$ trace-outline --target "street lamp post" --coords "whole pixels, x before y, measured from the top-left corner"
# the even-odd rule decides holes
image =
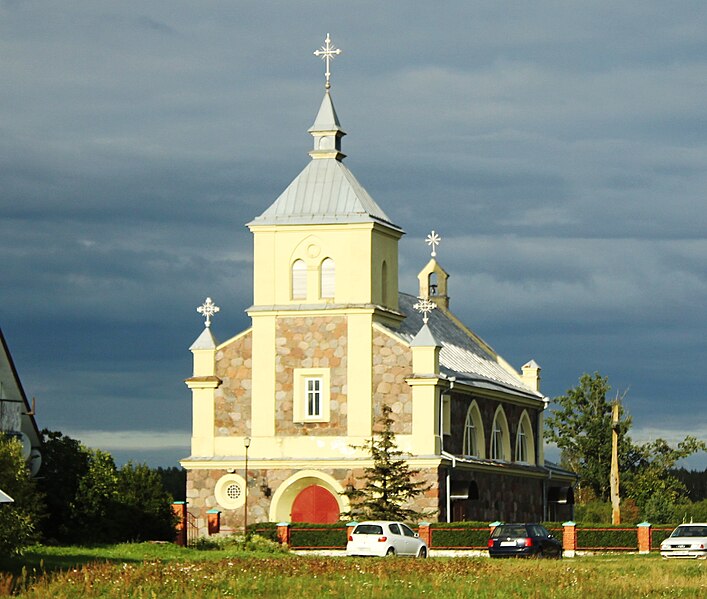
[[[245,471],[244,508],[244,528],[245,542],[248,543],[248,451],[251,441],[250,437],[246,436],[244,439],[245,455]]]

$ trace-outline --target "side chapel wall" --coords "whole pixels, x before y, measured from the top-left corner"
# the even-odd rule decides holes
[[[393,430],[394,434],[412,434],[412,416],[413,408],[411,387],[404,380],[412,375],[412,353],[409,347],[400,341],[375,329],[373,333],[373,375],[372,380],[373,402],[373,416],[374,422],[382,416],[382,407],[385,403],[392,408],[394,420]]]
[[[249,331],[217,351],[215,358],[215,375],[222,380],[222,384],[214,391],[214,436],[241,436],[249,434],[251,426],[252,348],[252,333]]]

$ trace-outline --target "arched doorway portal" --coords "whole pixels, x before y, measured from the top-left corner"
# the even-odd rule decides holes
[[[317,485],[310,485],[297,494],[292,506],[291,518],[293,522],[328,523],[336,523],[339,519],[340,509],[337,500],[328,490],[321,486]]]

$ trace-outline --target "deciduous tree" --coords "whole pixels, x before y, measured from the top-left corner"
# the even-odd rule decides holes
[[[579,497],[581,502],[595,498],[605,501],[609,498],[610,484],[612,420],[612,403],[606,398],[610,388],[607,377],[602,377],[598,372],[591,375],[585,374],[580,378],[578,386],[568,390],[565,395],[555,398],[552,412],[546,419],[545,436],[547,440],[556,444],[561,451],[561,464],[579,475]],[[619,463],[622,472],[632,459],[632,445],[627,435],[630,425],[630,419],[621,411],[619,430]]]
[[[16,440],[0,434],[0,488],[14,500],[14,502],[0,504],[0,555],[6,556],[20,552],[25,546],[37,540],[38,536],[39,521],[43,512],[43,506],[40,495],[35,488],[34,481],[30,478],[26,463],[22,456],[20,443]]]

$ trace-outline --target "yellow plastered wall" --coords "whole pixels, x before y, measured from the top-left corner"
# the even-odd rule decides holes
[[[254,306],[266,306],[326,303],[347,304],[360,304],[381,303],[384,294],[390,308],[397,309],[398,276],[397,245],[401,233],[374,223],[346,224],[329,225],[250,226],[254,236]],[[335,298],[322,300],[319,279],[321,262],[326,258],[334,259],[336,270]],[[307,267],[307,298],[292,299],[291,265],[298,259],[303,260]],[[385,295],[382,289],[382,261],[387,263],[387,287]]]

